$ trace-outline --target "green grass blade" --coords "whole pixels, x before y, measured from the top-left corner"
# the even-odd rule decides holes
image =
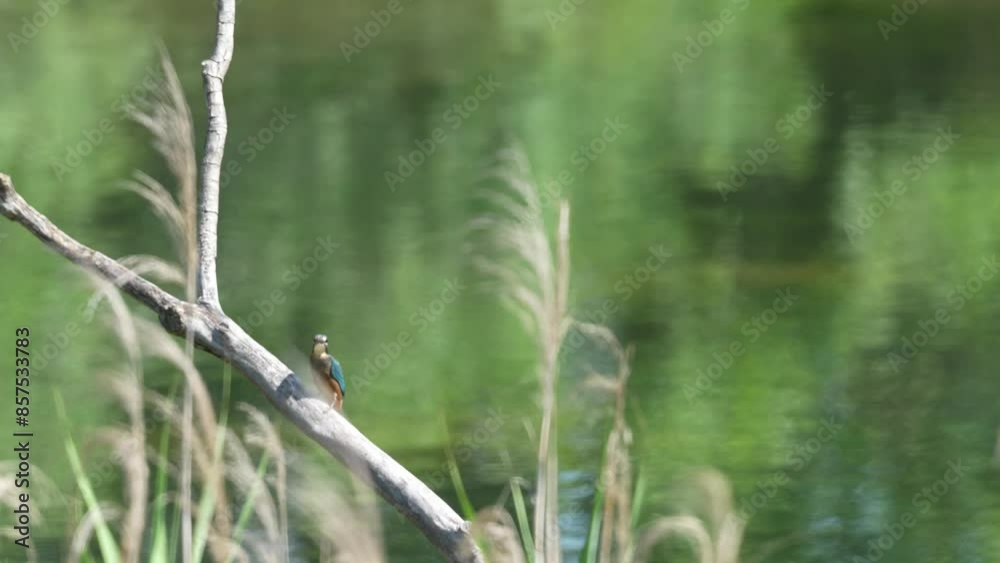
[[[594,502],[588,534],[583,554],[583,563],[595,563],[597,558],[600,535],[603,519],[603,509],[605,498],[605,489],[603,477],[608,458],[608,452],[605,450],[602,455],[598,484],[594,492]]]
[[[450,446],[446,449],[448,468],[452,483],[458,497],[461,506],[467,520],[473,520],[476,514],[475,508],[470,499],[465,488],[458,466]]]
[[[167,563],[170,561],[167,547],[168,533],[165,516],[166,506],[165,498],[158,498],[156,502],[154,517],[153,532],[150,548],[149,563]]]
[[[168,542],[169,550],[169,555],[168,560],[173,562],[178,560],[178,549],[180,545],[181,522],[182,516],[181,510],[175,510],[172,524],[169,530],[170,532],[170,541]]]
[[[97,538],[103,561],[107,563],[120,563],[120,549],[100,510],[98,499],[84,470],[76,447],[69,430],[69,425],[64,403],[60,393],[55,390],[54,397],[58,416],[65,429],[65,439],[64,444],[71,467],[81,494],[89,510],[96,515],[94,531]]]
[[[528,517],[525,500],[519,484],[516,479],[512,479],[510,485],[515,508],[515,512],[525,553],[529,563],[534,563],[534,543],[531,532],[531,528]]]
[[[155,484],[155,504],[153,508],[153,535],[151,543],[149,563],[166,563],[172,561],[168,546],[168,539],[167,514],[169,477],[167,463],[169,453],[170,435],[170,428],[167,424],[161,435],[159,449],[159,458],[157,462],[157,472]]]
[[[168,563],[167,536],[168,532],[164,521],[159,521],[154,525],[153,536],[151,543],[149,559],[149,563]]]
[[[242,540],[243,534],[252,515],[257,496],[257,488],[252,488],[242,507],[233,531],[233,542],[239,545]],[[266,451],[262,456],[257,468],[257,475],[262,481],[266,474],[270,460]],[[226,563],[231,563],[233,555],[231,551]]]
[[[172,426],[164,423],[160,438],[159,453],[157,461],[157,472],[155,484],[155,494],[156,504],[153,511],[153,538],[151,542],[150,563],[168,563],[175,560],[175,554],[176,537],[170,538],[170,528],[167,524],[169,512],[169,462],[170,442],[172,435]],[[175,379],[167,396],[169,402],[174,402],[179,382]]]
[[[202,496],[199,500],[197,513],[195,521],[193,553],[192,561],[195,563],[200,563],[204,555],[204,551],[206,547],[208,534],[214,513],[216,496],[215,492],[209,487],[205,487]]]
[[[603,521],[602,518],[605,495],[602,487],[595,491],[594,503],[590,525],[584,551],[584,563],[595,563],[597,559],[599,539]]]

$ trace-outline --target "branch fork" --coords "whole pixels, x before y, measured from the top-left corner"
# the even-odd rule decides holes
[[[233,365],[258,387],[279,412],[350,470],[367,482],[390,504],[418,528],[450,563],[483,563],[484,559],[470,534],[470,525],[428,487],[370,441],[345,418],[329,409],[323,401],[309,397],[293,371],[224,313],[220,304],[216,272],[220,176],[227,131],[227,118],[223,95],[223,83],[232,58],[236,0],[218,0],[216,45],[211,58],[202,63],[209,122],[201,173],[198,226],[197,305],[179,299],[112,258],[79,242],[60,229],[18,194],[10,177],[0,172],[0,214],[21,225],[49,248],[76,264],[95,272],[156,313],[162,326],[171,334],[192,338],[195,346]]]

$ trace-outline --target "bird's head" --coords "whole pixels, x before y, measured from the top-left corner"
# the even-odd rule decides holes
[[[323,334],[318,334],[314,336],[314,352],[324,352],[328,351],[328,337]]]

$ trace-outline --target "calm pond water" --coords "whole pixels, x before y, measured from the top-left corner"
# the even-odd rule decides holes
[[[840,2],[625,2],[408,2],[384,24],[373,15],[385,2],[291,4],[254,0],[239,5],[236,55],[225,85],[230,126],[220,231],[222,304],[254,336],[293,366],[303,366],[312,334],[325,331],[348,375],[347,413],[360,430],[458,506],[445,461],[449,441],[476,508],[500,500],[511,477],[533,478],[534,441],[524,427],[538,418],[535,346],[472,263],[468,223],[484,212],[497,152],[516,143],[529,157],[537,184],[571,201],[571,309],[580,318],[605,322],[636,351],[628,397],[633,462],[645,478],[640,524],[699,505],[690,483],[697,468],[715,467],[731,481],[735,506],[748,518],[741,560],[775,549],[764,561],[872,561],[870,541],[882,541],[882,562],[1000,562],[1000,484],[997,473],[1000,390],[995,358],[1000,316],[996,220],[1000,205],[997,7],[988,3]],[[137,169],[169,179],[145,132],[124,118],[123,103],[145,95],[144,80],[157,74],[156,43],[161,39],[177,65],[201,144],[205,120],[199,65],[212,42],[212,2],[67,2],[32,35],[24,26],[40,8],[33,2],[0,2],[0,128],[0,170],[12,174],[23,195],[69,233],[113,256],[143,253],[173,258],[169,235],[145,203],[119,185]],[[10,223],[0,223],[4,335],[25,324],[62,350],[37,373],[37,463],[63,490],[73,489],[49,392],[57,388],[69,399],[74,435],[90,468],[107,458],[96,428],[125,418],[99,377],[124,359],[109,329],[94,321],[62,347],[60,333],[79,313],[90,291],[86,278]],[[559,422],[566,561],[576,561],[583,542],[613,405],[581,386],[592,367],[607,369],[608,357],[588,345],[563,356]],[[381,510],[389,560],[410,563],[439,560],[418,534],[384,505]],[[45,561],[61,560],[68,545],[67,515],[53,512],[33,529]],[[317,546],[304,519],[293,514],[293,552],[300,561],[316,561]],[[344,473],[284,424],[285,442],[338,477]],[[178,375],[163,362],[149,361],[146,385],[166,393]],[[211,357],[198,357],[217,404],[222,398],[222,365]],[[255,388],[236,374],[231,395],[271,412]],[[695,561],[679,539],[655,551],[654,561]],[[99,486],[99,498],[121,502],[122,485],[111,470]],[[908,512],[914,518],[897,539],[887,537]],[[19,561],[24,554],[4,542],[0,555]]]

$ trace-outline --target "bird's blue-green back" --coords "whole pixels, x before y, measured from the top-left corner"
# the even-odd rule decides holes
[[[331,356],[331,370],[330,376],[338,382],[342,394],[346,397],[346,383],[341,366],[337,360]]]

